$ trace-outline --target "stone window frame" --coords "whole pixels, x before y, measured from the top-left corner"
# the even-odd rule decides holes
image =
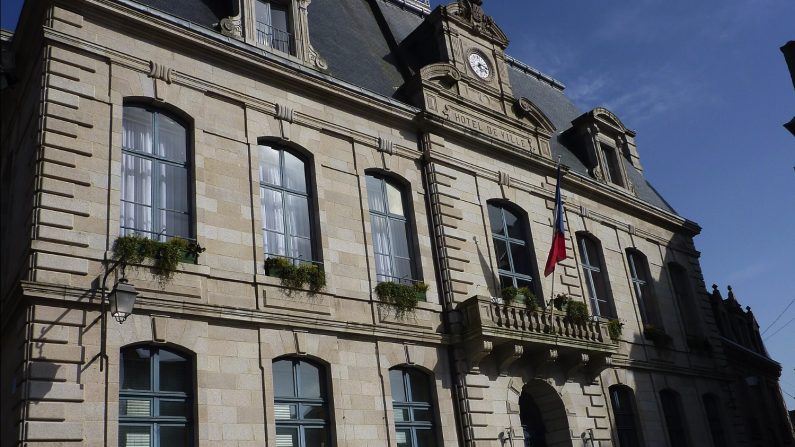
[[[259,137],[257,141],[257,159],[258,169],[262,161],[259,156],[259,146],[268,146],[290,154],[302,161],[304,165],[305,186],[308,205],[311,252],[311,259],[299,259],[319,265],[323,265],[323,255],[319,217],[320,216],[313,154],[301,147],[279,138],[269,137]],[[264,216],[265,210],[262,204],[262,194],[258,192],[260,203],[260,221],[263,240],[262,253],[267,257],[271,255],[295,259],[286,256],[270,253],[265,250],[265,225]],[[257,178],[255,183],[261,188],[265,187],[273,189],[273,185],[268,185]]]
[[[586,283],[586,288],[588,295],[588,300],[593,315],[598,317],[613,318],[617,318],[617,311],[614,300],[604,257],[604,251],[602,247],[601,241],[592,234],[586,231],[577,231],[575,235],[577,246],[576,252],[579,256],[578,263],[582,271],[583,279]],[[594,280],[594,273],[601,275],[601,285]],[[600,309],[599,302],[605,302],[607,307],[606,312]],[[588,251],[586,241],[591,242],[594,254]],[[604,295],[604,299],[600,298],[600,294]]]
[[[263,43],[259,43],[257,37],[256,9],[258,0],[232,0],[234,4],[234,14],[221,20],[219,25],[222,34],[237,39],[308,66],[323,71],[328,69],[327,63],[312,45],[309,37],[308,10],[311,0],[273,0],[286,5],[288,10],[288,26],[294,42],[289,52],[284,52]]]
[[[129,108],[143,109],[153,115],[153,146],[159,143],[157,128],[158,116],[165,116],[183,127],[185,131],[185,163],[180,166],[186,170],[186,182],[185,189],[187,196],[187,206],[188,234],[171,234],[167,229],[158,231],[156,225],[161,222],[155,212],[159,203],[154,196],[158,193],[157,185],[152,180],[152,229],[148,231],[134,228],[123,227],[122,212],[124,198],[121,192],[123,186],[124,178],[120,186],[120,196],[119,200],[120,210],[119,227],[120,235],[139,234],[149,238],[155,236],[161,240],[176,236],[189,241],[196,241],[196,225],[195,182],[194,144],[194,125],[192,117],[172,106],[162,103],[155,103],[149,98],[125,98],[122,107],[122,123],[124,123],[125,111]],[[141,158],[152,161],[152,172],[156,173],[156,166],[167,165],[177,166],[178,164],[164,157],[125,148],[122,137],[120,167],[120,176],[124,176],[123,169],[125,155]],[[122,133],[124,133],[124,124],[122,124]]]
[[[632,292],[638,305],[638,309],[641,317],[641,321],[643,325],[652,325],[663,330],[663,326],[660,308],[650,271],[648,259],[639,249],[629,247],[625,250],[627,265]]]
[[[389,369],[390,393],[392,400],[393,419],[396,439],[399,430],[407,430],[412,438],[410,445],[417,447],[427,447],[417,442],[417,431],[428,431],[432,432],[433,445],[441,445],[439,432],[438,401],[432,373],[420,368],[408,365],[398,365]],[[427,386],[428,401],[414,400],[414,395],[411,396],[411,400],[399,401],[395,399],[395,390],[393,380],[393,373],[399,373],[403,384],[402,388],[408,396],[412,389],[410,380],[412,373],[420,376]],[[414,421],[414,410],[428,411],[431,421]],[[394,415],[397,410],[406,410],[410,416],[408,421],[398,422]]]
[[[540,284],[537,264],[528,214],[522,208],[515,204],[505,200],[495,199],[487,200],[487,207],[486,214],[489,219],[489,233],[492,240],[495,270],[497,278],[497,284],[502,288],[501,276],[506,276],[512,278],[513,283],[512,287],[520,287],[516,281],[521,280],[528,282],[530,291],[537,296],[541,296],[539,293]],[[525,247],[530,265],[531,275],[526,275],[515,272],[511,250],[508,251],[509,263],[511,267],[511,271],[500,270],[497,255],[495,239],[514,245],[521,245]],[[521,223],[523,227],[524,239],[520,239],[508,236],[504,213],[506,211],[511,212]],[[496,235],[491,232],[491,217],[489,209],[492,205],[501,211],[500,215],[503,219],[502,225],[506,235]],[[543,307],[545,304],[542,298],[538,304]]]
[[[724,421],[721,409],[720,399],[715,393],[704,393],[702,396],[702,402],[706,418],[712,441],[713,447],[720,447],[728,445],[724,430],[723,420]]]
[[[678,447],[688,447],[692,445],[687,423],[687,419],[683,409],[681,397],[679,393],[669,388],[664,388],[659,393],[659,400],[667,435],[670,443]]]
[[[411,266],[411,278],[396,277],[392,275],[382,275],[377,272],[377,262],[374,266],[376,269],[376,274],[375,279],[379,276],[390,276],[394,279],[398,279],[402,283],[413,284],[423,281],[423,271],[421,263],[417,227],[412,196],[412,190],[409,182],[393,173],[383,171],[379,169],[365,169],[365,177],[364,190],[367,195],[365,204],[366,204],[369,217],[371,244],[373,250],[373,254],[376,255],[374,241],[374,231],[372,223],[372,216],[373,212],[370,208],[370,192],[367,186],[367,178],[372,177],[378,179],[395,187],[401,194],[404,217],[406,225],[406,236],[408,247]],[[375,213],[380,216],[385,216],[385,214]],[[390,259],[393,255],[390,250]],[[372,262],[376,262],[374,257]]]
[[[642,433],[643,433],[639,416],[637,403],[634,390],[628,386],[623,384],[616,384],[609,387],[608,391],[611,414],[613,419],[617,443],[618,447],[639,447],[644,445]],[[630,406],[625,412],[624,409],[617,408],[615,396],[615,393],[623,392],[626,399],[624,403]],[[634,444],[629,444],[621,443],[621,439],[626,439],[621,436],[622,431],[627,432],[632,430],[632,435],[634,439]],[[622,427],[619,423],[619,415],[627,416],[632,422],[631,428],[629,425]]]
[[[276,431],[273,435],[277,437],[278,445],[278,432],[281,420],[282,428],[297,428],[298,447],[311,447],[305,440],[306,429],[313,429],[322,428],[326,430],[325,439],[328,445],[333,445],[334,433],[331,381],[329,375],[329,367],[325,363],[303,356],[287,355],[273,359],[271,364],[273,387],[273,401]],[[300,384],[302,376],[298,369],[303,364],[308,364],[318,369],[318,386],[320,397],[316,398],[301,397]],[[291,377],[294,395],[290,397],[285,395],[280,395],[276,385],[275,365],[281,362],[289,362],[292,368]],[[300,409],[307,406],[312,407],[321,407],[325,415],[325,419],[306,419]],[[287,405],[289,413],[291,405],[296,407],[296,418],[279,419],[276,414],[278,405]]]
[[[191,446],[196,445],[196,423],[197,419],[195,414],[196,392],[195,384],[196,366],[195,356],[189,351],[183,348],[171,345],[133,344],[121,348],[119,352],[119,414],[118,419],[119,431],[119,445],[122,445],[123,427],[151,427],[149,443],[149,447],[168,447],[160,444],[159,429],[163,427],[184,427],[186,445]],[[123,388],[125,381],[125,352],[142,349],[148,350],[150,355],[148,364],[150,377],[148,390]],[[160,360],[161,350],[183,358],[187,363],[188,374],[180,378],[187,391],[164,391],[160,389]],[[160,416],[160,406],[161,402],[184,402],[185,416]],[[135,400],[139,401],[139,406],[135,407],[139,412],[142,408],[140,402],[148,402],[149,416],[129,416],[129,408],[123,408],[124,401]]]

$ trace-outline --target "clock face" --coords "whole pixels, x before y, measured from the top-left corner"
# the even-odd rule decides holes
[[[483,56],[478,53],[472,52],[468,57],[468,61],[471,68],[476,75],[482,79],[486,79],[490,76],[491,69],[488,63]]]

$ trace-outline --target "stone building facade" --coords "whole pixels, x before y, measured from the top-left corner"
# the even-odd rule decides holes
[[[241,0],[215,1],[49,0],[26,3],[10,45],[14,73],[2,96],[2,362],[0,372],[2,445],[257,446],[708,446],[765,446],[794,444],[776,383],[781,370],[759,344],[749,352],[720,324],[721,306],[705,289],[693,240],[701,228],[676,213],[645,180],[633,131],[608,109],[581,112],[565,97],[563,84],[504,54],[509,40],[476,0],[464,0],[432,10],[421,0]],[[114,241],[132,233],[163,241],[179,236],[205,249],[181,260],[171,280],[161,284],[146,265],[112,269]],[[551,242],[557,164],[561,163],[567,255],[550,277],[540,274]],[[133,313],[121,325],[101,311],[103,279],[109,272],[108,290],[123,276],[139,292]],[[327,283],[317,293],[303,286],[286,287],[267,259],[319,266]],[[412,311],[400,313],[374,291],[379,283],[403,284],[423,297]],[[587,307],[590,317],[579,321],[554,305],[561,294]],[[537,305],[501,298],[511,286]],[[745,377],[764,384],[765,399],[755,401],[756,389]]]

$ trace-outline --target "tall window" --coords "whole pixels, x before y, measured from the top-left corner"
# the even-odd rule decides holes
[[[584,234],[578,234],[577,237],[581,260],[581,264],[593,311],[597,315],[608,317],[615,317],[612,301],[607,284],[607,273],[603,265],[600,245],[596,239]]]
[[[305,162],[293,153],[278,146],[258,145],[260,163],[259,168],[260,192],[265,251],[266,255],[286,257],[294,260],[313,261],[312,222],[310,208],[310,194],[307,182],[307,167]]]
[[[604,144],[600,144],[605,160],[605,169],[608,181],[619,186],[623,187],[625,186],[620,165],[620,159],[616,148]]]
[[[121,203],[120,222],[122,236],[135,233],[149,238],[164,240],[170,237],[192,238],[191,199],[191,186],[188,158],[187,127],[175,117],[162,111],[138,105],[125,105],[123,111],[123,125],[121,179]]]
[[[635,408],[635,401],[633,393],[631,389],[625,386],[619,385],[614,385],[609,388],[609,392],[615,421],[618,440],[618,447],[640,447],[641,445],[639,438],[638,421]]]
[[[683,323],[687,335],[697,335],[699,332],[699,326],[696,307],[691,294],[691,286],[687,276],[687,272],[681,265],[674,263],[669,263],[668,266],[675,296]]]
[[[184,354],[158,347],[138,346],[122,349],[121,354],[119,407],[119,447],[180,447],[193,445],[193,428],[191,423],[193,410],[192,390],[193,366],[191,360]]]
[[[499,204],[490,202],[488,206],[489,218],[501,287],[527,287],[533,290],[533,285],[531,245],[528,240],[529,234],[526,224],[526,219],[510,209]]]
[[[325,371],[322,367],[311,362],[290,358],[273,361],[274,403],[274,410],[276,422],[276,445],[280,447],[325,447],[331,445],[330,439]]]
[[[430,386],[431,382],[428,376],[414,369],[404,368],[396,368],[389,371],[392,394],[396,433],[397,447],[432,447],[436,445],[436,434],[434,428],[434,415],[433,400]]]
[[[407,211],[406,200],[401,188],[391,180],[379,176],[367,175],[366,181],[375,257],[377,278],[377,282],[397,282],[409,284],[417,280],[412,247],[410,243],[412,233],[410,222],[407,217]]]
[[[727,445],[727,441],[720,415],[720,407],[718,399],[714,394],[705,394],[703,397],[703,402],[714,447],[721,447]]]
[[[255,7],[257,43],[268,46],[278,51],[292,54],[294,51],[294,42],[290,24],[289,1],[263,0],[257,0]]]
[[[688,438],[686,431],[685,421],[683,417],[681,403],[679,394],[672,390],[667,389],[660,392],[660,398],[671,445],[678,447],[686,447],[689,445]]]
[[[651,280],[647,260],[640,252],[633,250],[627,250],[627,256],[632,284],[638,304],[643,322],[646,324],[651,324],[660,327],[661,323],[659,318],[656,300],[651,285]]]

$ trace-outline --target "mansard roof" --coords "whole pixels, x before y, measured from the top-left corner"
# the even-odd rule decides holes
[[[401,88],[414,74],[399,49],[400,43],[422,23],[429,10],[425,0],[312,0],[309,9],[309,30],[311,43],[328,64],[326,74],[375,93],[408,103]],[[553,157],[558,158],[574,172],[589,177],[588,169],[569,141],[561,141],[560,135],[572,127],[572,122],[583,114],[564,93],[564,86],[559,82],[508,56],[509,76],[515,98],[527,98],[554,124],[555,132],[550,143]],[[133,0],[139,3],[209,28],[231,13],[233,0]],[[642,173],[625,160],[626,172],[641,200],[669,212],[676,212],[645,179]]]

